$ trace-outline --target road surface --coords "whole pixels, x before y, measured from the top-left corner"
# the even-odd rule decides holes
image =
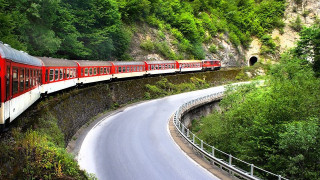
[[[171,138],[168,128],[168,121],[171,115],[177,110],[179,106],[186,102],[199,97],[216,92],[220,92],[225,89],[221,86],[213,88],[191,92],[166,97],[161,99],[153,100],[129,107],[122,111],[105,118],[98,123],[89,131],[82,144],[78,156],[78,162],[81,168],[90,173],[94,173],[98,179],[124,180],[128,179],[149,180],[180,180],[192,179],[193,180],[218,179],[187,156]]]

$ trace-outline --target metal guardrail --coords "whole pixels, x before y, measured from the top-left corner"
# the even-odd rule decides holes
[[[181,121],[182,116],[190,110],[213,101],[222,99],[223,95],[223,92],[219,92],[192,100],[186,103],[179,107],[179,108],[174,114],[173,122],[176,128],[185,140],[191,145],[204,157],[209,160],[210,160],[215,164],[220,166],[220,168],[229,171],[229,173],[235,176],[246,179],[255,180],[270,178],[274,179],[283,180],[289,180],[276,174],[265,170],[254,165],[232,156],[232,155],[224,152],[206,143],[189,130],[187,127],[185,127]]]

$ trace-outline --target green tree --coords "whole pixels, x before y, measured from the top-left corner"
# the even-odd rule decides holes
[[[317,76],[320,76],[320,24],[316,24],[309,28],[304,28],[300,33],[300,40],[298,41],[298,45],[295,51],[297,55],[303,58],[307,58],[309,60],[313,63],[313,68],[316,73]]]

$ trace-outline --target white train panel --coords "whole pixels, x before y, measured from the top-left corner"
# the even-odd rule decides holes
[[[113,78],[124,78],[131,77],[142,76],[146,74],[146,72],[144,71],[142,72],[138,72],[124,73],[113,74]]]
[[[45,93],[49,94],[57,91],[71,87],[76,85],[78,81],[78,79],[76,78],[74,79],[72,79],[61,81],[51,83],[42,85],[42,88],[41,93]]]
[[[202,67],[198,67],[200,68],[181,68],[181,72],[185,72],[194,71],[201,71],[202,69]]]
[[[111,80],[112,79],[112,75],[102,75],[100,76],[85,77],[79,78],[78,84],[79,83],[85,84],[89,83],[103,81]]]
[[[10,122],[14,120],[17,117],[23,112],[36,101],[40,98],[40,87],[38,87],[30,91],[12,99],[4,103],[6,108],[9,106],[10,107],[5,109],[4,116],[5,114],[4,118],[6,119],[10,117]]]
[[[161,74],[170,73],[174,73],[178,71],[177,69],[167,69],[165,70],[151,70],[147,71],[147,74]]]

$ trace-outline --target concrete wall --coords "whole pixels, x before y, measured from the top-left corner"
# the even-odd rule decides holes
[[[219,103],[221,101],[216,101],[209,103],[195,108],[189,111],[185,114],[182,116],[181,121],[187,128],[190,128],[192,125],[192,121],[194,120],[198,120],[202,117],[204,117],[208,115],[214,111],[215,110],[219,111],[220,110]]]
[[[84,87],[67,90],[54,94],[34,105],[30,108],[17,119],[16,122],[20,122],[17,126],[27,129],[31,126],[36,127],[37,125],[37,119],[42,118],[56,118],[59,126],[65,137],[65,142],[67,144],[80,127],[90,122],[91,119],[97,115],[106,111],[116,108],[121,105],[146,99],[145,98],[145,84],[153,85],[161,79],[161,76],[157,76],[153,77],[147,77],[136,79],[124,80],[120,80],[116,82],[105,82],[97,84],[92,84]],[[193,77],[204,79],[212,86],[220,85],[230,81],[234,81],[236,76],[240,70],[235,70],[210,72],[202,72],[183,74],[177,74],[165,76],[168,80],[169,83],[178,84],[186,82],[190,82],[190,78]]]

